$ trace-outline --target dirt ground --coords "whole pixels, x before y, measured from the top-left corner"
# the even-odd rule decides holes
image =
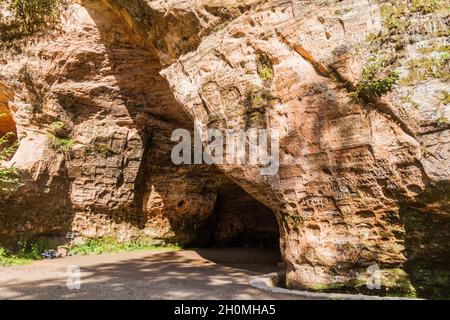
[[[195,299],[292,299],[294,297],[267,293],[249,286],[250,280],[257,275],[275,271],[280,268],[278,255],[265,249],[228,249],[209,249],[170,251],[154,251],[67,257],[60,259],[38,261],[28,266],[0,267],[0,299]],[[80,289],[70,289],[66,286],[70,270],[75,270],[78,266],[80,271]]]

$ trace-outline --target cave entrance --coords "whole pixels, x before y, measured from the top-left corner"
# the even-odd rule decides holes
[[[122,18],[127,20],[126,26],[134,19],[128,12],[120,12],[95,5],[89,5],[85,7],[97,26],[103,43],[108,48],[108,58],[114,66],[113,74],[116,82],[127,101],[126,107],[130,115],[134,115],[138,126],[145,124],[149,132],[147,141],[150,144],[145,172],[152,176],[152,181],[147,182],[149,187],[155,188],[154,192],[148,189],[149,195],[145,207],[146,215],[143,219],[149,226],[149,230],[153,229],[164,239],[165,223],[171,224],[166,228],[172,230],[180,242],[195,247],[202,246],[201,255],[211,253],[208,259],[218,262],[232,262],[237,260],[251,264],[257,261],[281,261],[279,245],[279,229],[274,213],[247,193],[235,183],[228,179],[216,190],[216,180],[210,183],[215,186],[207,191],[208,206],[205,214],[198,214],[197,205],[193,203],[193,208],[189,208],[189,202],[178,198],[177,192],[184,189],[188,194],[191,187],[195,189],[194,194],[202,191],[196,188],[196,182],[189,179],[180,183],[179,191],[175,186],[181,178],[173,176],[174,193],[174,210],[169,212],[172,198],[164,199],[164,191],[168,177],[165,166],[154,165],[170,159],[170,151],[165,144],[157,143],[158,139],[170,139],[172,128],[185,128],[191,131],[194,125],[191,118],[184,110],[176,99],[168,81],[160,75],[162,68],[161,59],[165,64],[172,53],[162,55],[152,49],[148,50],[138,50],[148,39],[139,40],[141,35],[134,32],[134,24],[130,30],[124,28]],[[114,29],[120,34],[125,30],[129,31],[133,36],[116,41],[115,37],[110,37],[112,22],[117,22],[118,30]],[[125,59],[128,49],[124,49],[124,43],[128,43],[129,55],[134,56],[131,68],[129,60]],[[218,196],[212,215],[209,205],[217,192]],[[159,218],[166,213],[168,222]],[[190,214],[186,219],[186,213],[192,214],[193,218],[189,222]],[[215,178],[221,179],[220,172]],[[137,78],[140,81],[130,81]],[[126,73],[119,70],[128,70]]]
[[[241,188],[235,184],[230,183],[220,187],[214,213],[216,220],[214,234],[212,238],[211,245],[216,246],[241,246],[253,248],[279,248],[279,230],[277,221],[273,212],[251,196]]]
[[[218,189],[219,190],[213,215],[215,220],[210,242],[207,248],[199,249],[198,253],[207,259],[217,263],[262,272],[273,272],[281,266],[282,260],[280,250],[280,237],[279,226],[273,211],[255,199],[235,183],[228,181]]]

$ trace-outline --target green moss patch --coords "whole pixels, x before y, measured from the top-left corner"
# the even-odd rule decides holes
[[[429,19],[433,13],[442,20],[448,7],[448,2],[443,0],[379,0],[382,29],[377,33],[370,33],[366,39],[368,43],[367,50],[371,56],[363,69],[361,81],[357,84],[355,92],[350,93],[351,97],[358,98],[367,102],[376,100],[381,96],[392,90],[398,85],[409,86],[428,79],[437,78],[443,81],[449,81],[448,62],[448,44],[432,41],[429,47],[423,47],[416,50],[421,54],[430,56],[421,57],[407,62],[407,74],[400,77],[399,68],[405,64],[407,57],[406,49],[415,43],[446,35],[449,30],[438,30],[434,28],[429,28]],[[411,28],[415,29],[412,33]]]
[[[392,269],[380,269],[380,288],[369,289],[367,285],[367,275],[363,270],[358,278],[345,282],[331,282],[328,284],[319,284],[311,287],[312,290],[320,292],[331,293],[337,293],[358,294],[382,296],[404,297],[413,298],[417,297],[417,293],[407,273],[401,269],[396,268]]]
[[[273,64],[269,56],[265,53],[260,52],[258,53],[257,66],[257,71],[259,76],[263,81],[270,82],[273,80],[274,76]]]
[[[49,139],[53,148],[64,153],[64,154],[68,154],[71,150],[74,144],[74,142],[67,129],[65,125],[62,121],[56,120],[49,127],[47,131],[47,136]]]
[[[246,129],[253,127],[265,127],[265,115],[268,109],[272,108],[277,101],[278,101],[277,97],[273,96],[269,90],[262,90],[260,91],[248,92],[245,97],[244,103],[245,111],[245,123]]]
[[[450,58],[450,53],[445,53],[437,57],[423,57],[416,59],[410,60],[407,65],[408,74],[400,80],[400,84],[409,86],[425,80],[434,78],[436,79],[440,79],[445,82],[450,80],[449,64]]]

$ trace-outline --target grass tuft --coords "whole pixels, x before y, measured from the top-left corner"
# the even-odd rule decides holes
[[[95,239],[87,239],[81,244],[75,245],[70,248],[69,253],[71,255],[82,255],[110,253],[125,252],[143,251],[152,250],[161,250],[165,249],[174,250],[179,250],[181,247],[175,244],[171,245],[158,245],[153,242],[146,240],[134,240],[127,242],[120,242],[113,238],[99,238]]]
[[[14,252],[12,252],[6,248],[0,247],[0,266],[22,265],[30,263],[35,260],[39,260],[42,259],[42,254],[49,248],[49,243],[47,239],[43,237],[36,239],[36,242],[29,244],[23,241],[18,243],[18,249]]]
[[[73,140],[66,129],[65,125],[62,121],[56,120],[49,127],[47,131],[47,135],[50,141],[53,148],[57,150],[61,151],[65,154],[68,154],[71,150],[74,144]]]

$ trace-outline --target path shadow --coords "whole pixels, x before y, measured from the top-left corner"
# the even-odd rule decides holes
[[[207,249],[196,249],[195,251],[203,258],[213,262],[222,266],[226,266],[238,269],[262,273],[268,273],[277,271],[281,271],[283,267],[283,263],[279,248],[242,248],[238,247],[222,248],[216,248],[212,247]]]
[[[19,278],[14,278],[1,284],[0,291],[0,298],[15,299],[133,299],[242,299],[290,298],[282,295],[273,297],[249,286],[249,279],[259,273],[253,271],[231,268],[225,265],[213,263],[207,260],[199,259],[193,252],[160,252],[162,253],[150,254],[140,258],[128,259],[111,263],[102,263],[85,267],[81,265],[81,290],[69,290],[66,285],[67,273],[64,265],[52,272],[50,277],[40,276],[37,265],[32,269],[41,280],[24,281]],[[41,266],[41,270],[45,268]]]

